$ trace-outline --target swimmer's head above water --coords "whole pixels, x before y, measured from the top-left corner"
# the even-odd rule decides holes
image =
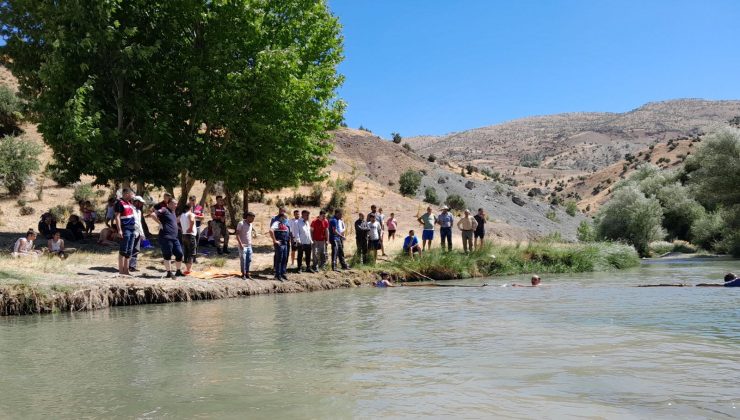
[[[533,275],[531,278],[531,282],[532,286],[538,286],[541,282],[541,278],[537,275]]]
[[[724,277],[724,282],[729,282],[734,280],[738,278],[734,273],[727,273]]]

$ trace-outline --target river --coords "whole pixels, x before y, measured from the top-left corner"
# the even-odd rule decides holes
[[[620,272],[544,276],[545,288],[500,287],[507,282],[527,282],[527,276],[465,281],[459,284],[490,283],[485,288],[369,288],[191,303],[131,307],[84,313],[0,318],[0,418],[376,418],[381,417],[528,418],[595,417],[618,418],[695,417],[740,418],[740,289],[712,288],[634,288],[635,284],[669,282],[721,282],[723,273],[740,268],[739,260],[644,263],[640,268]]]

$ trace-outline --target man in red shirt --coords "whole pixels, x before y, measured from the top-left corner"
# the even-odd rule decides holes
[[[211,210],[211,217],[213,221],[213,227],[214,241],[217,248],[217,254],[228,254],[228,249],[229,233],[226,224],[226,210],[224,204],[224,200],[222,196],[216,196],[216,203]],[[220,241],[223,237],[223,248],[220,247]]]
[[[327,258],[327,244],[329,233],[329,222],[326,218],[326,212],[322,209],[319,215],[311,224],[311,235],[313,242],[312,246],[313,262],[312,272],[318,272],[318,268],[325,269]]]

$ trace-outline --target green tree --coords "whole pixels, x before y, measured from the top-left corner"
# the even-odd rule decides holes
[[[418,171],[409,169],[400,175],[399,181],[399,189],[401,193],[406,196],[414,196],[417,192],[421,183],[422,177]]]
[[[450,194],[445,201],[445,204],[452,209],[460,211],[464,210],[466,208],[466,204],[464,200],[460,195],[456,194]]]
[[[439,199],[437,195],[436,189],[432,187],[427,187],[425,190],[425,195],[424,202],[435,205],[439,205]]]
[[[650,242],[663,239],[665,235],[662,225],[663,211],[659,201],[653,197],[647,197],[637,188],[633,186],[628,186],[619,189],[613,194],[613,198],[599,210],[595,220],[597,235],[600,239],[619,240],[625,240],[634,246],[640,255],[647,256],[649,252],[648,246]]]
[[[0,141],[0,182],[8,191],[10,195],[16,196],[21,194],[25,190],[26,182],[30,176],[39,170],[40,164],[37,156],[42,152],[42,148],[37,144],[15,136],[5,136]]]
[[[577,229],[577,239],[581,242],[592,242],[596,240],[596,233],[592,223],[587,220],[583,220],[579,225]]]
[[[0,136],[8,134],[15,134],[17,131],[19,122],[22,117],[22,102],[13,91],[6,86],[0,86]]]
[[[392,141],[396,144],[400,144],[402,141],[402,136],[398,133],[396,132],[392,132],[394,133],[391,133],[392,137]]]

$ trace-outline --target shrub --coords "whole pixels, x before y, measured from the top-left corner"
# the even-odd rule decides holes
[[[320,208],[323,197],[323,188],[321,184],[314,184],[309,195],[310,201],[314,204],[312,205]]]
[[[338,178],[334,181],[333,186],[334,190],[342,192],[351,192],[354,187],[355,178],[347,179],[342,178]]]
[[[77,203],[95,199],[95,193],[91,184],[87,183],[83,183],[75,186],[73,194],[74,199]]]
[[[49,163],[46,167],[44,172],[60,187],[66,187],[75,183],[79,181],[79,177],[74,175],[73,175],[60,166],[54,163]]]
[[[596,239],[596,233],[592,224],[592,223],[587,220],[583,220],[579,225],[577,229],[577,239],[581,242],[594,242]]]
[[[402,146],[404,149],[410,152],[413,152],[413,149],[409,143],[404,143]]]
[[[25,189],[27,179],[32,175],[39,170],[39,161],[37,156],[42,152],[42,148],[38,145],[32,142],[13,136],[6,136],[0,140],[0,181],[10,194],[14,196],[20,195]]]
[[[672,251],[682,253],[696,253],[698,249],[696,246],[686,241],[680,240],[674,240],[673,243],[673,247]]]
[[[572,217],[574,217],[578,211],[577,203],[576,202],[571,200],[571,201],[566,202],[566,210],[565,208],[566,213]]]
[[[725,227],[724,212],[720,210],[712,212],[707,212],[694,221],[690,229],[690,236],[692,241],[704,249],[711,250],[723,239]]]
[[[346,203],[346,194],[342,191],[338,190],[334,190],[331,196],[329,201],[323,209],[328,212],[326,213],[330,213],[337,209],[343,209]]]
[[[460,211],[464,210],[466,208],[466,204],[464,200],[460,195],[454,194],[450,194],[447,198],[445,204],[452,209]]]
[[[400,144],[402,141],[402,137],[399,133],[395,132],[393,132],[392,135],[392,141],[396,144]]]
[[[32,215],[35,213],[35,209],[33,207],[27,206],[26,207],[25,205],[20,208],[19,213],[22,216]]]
[[[660,256],[673,251],[673,245],[671,242],[663,241],[654,241],[649,244],[649,251],[652,256]]]
[[[17,205],[20,207],[22,207],[26,206],[27,203],[25,199],[18,199],[17,201]]]
[[[554,222],[559,222],[559,220],[555,211],[553,210],[551,210],[546,213],[545,217],[550,220]]]
[[[18,97],[11,89],[6,86],[0,86],[0,135],[14,133],[17,129],[19,121],[22,117],[21,113],[23,105],[22,101]]]
[[[427,161],[434,163],[436,160],[437,159],[435,155],[434,154],[430,154],[427,159],[429,160]]]
[[[439,204],[439,200],[436,191],[436,189],[432,187],[427,187],[425,190],[425,196],[424,201],[430,204],[437,205]]]
[[[62,223],[67,221],[68,217],[73,214],[74,210],[73,206],[69,205],[58,205],[49,209],[49,213],[51,213],[57,221],[58,223]]]
[[[358,129],[362,131],[368,132],[372,132],[371,131],[370,129],[365,127],[362,125],[360,125]]]
[[[417,171],[413,170],[407,170],[400,176],[399,181],[399,189],[401,193],[406,196],[412,196],[416,195],[418,189],[421,183],[422,178],[421,174]]]
[[[649,252],[648,246],[650,242],[661,240],[666,236],[661,224],[663,212],[659,201],[653,197],[646,197],[640,190],[633,186],[628,186],[618,189],[615,193],[611,201],[602,207],[598,213],[596,219],[597,236],[602,239],[617,240],[625,240],[633,245],[641,256],[647,256]]]
[[[264,202],[265,196],[265,195],[264,191],[253,189],[249,189],[248,192],[247,196],[248,202],[253,203],[260,203]]]

